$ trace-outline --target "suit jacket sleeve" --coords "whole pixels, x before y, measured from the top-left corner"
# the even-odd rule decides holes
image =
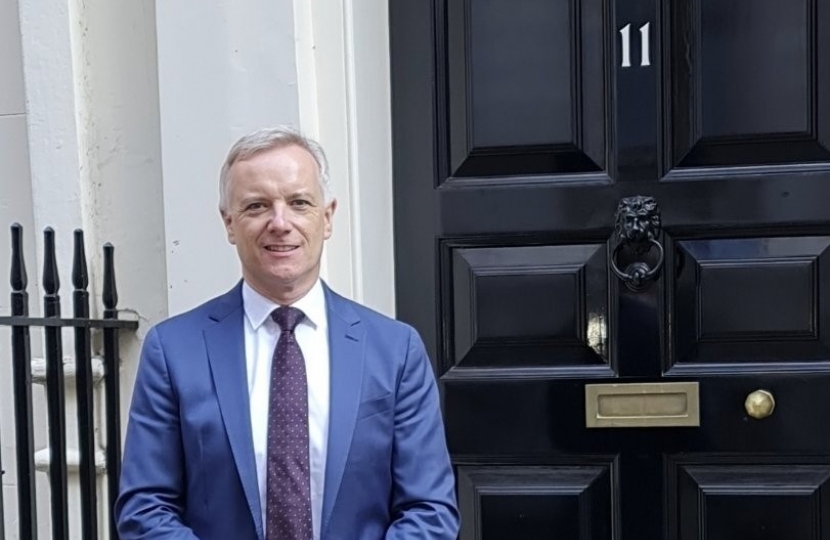
[[[436,381],[422,341],[416,332],[411,328],[405,363],[398,386],[396,401],[392,468],[393,486],[391,511],[393,521],[387,531],[386,540],[411,540],[418,539],[455,540],[458,534],[459,522],[455,493],[455,482],[447,448]]]
[[[121,540],[199,540],[185,524],[182,517],[185,503],[185,472],[177,397],[171,382],[160,337],[155,327],[148,334],[143,345],[128,423],[121,477],[120,492],[115,509],[118,528]]]

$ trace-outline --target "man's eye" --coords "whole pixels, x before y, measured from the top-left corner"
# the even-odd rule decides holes
[[[263,208],[264,208],[264,204],[259,202],[255,203],[248,204],[245,209],[248,211],[259,210]]]
[[[302,199],[299,199],[292,201],[292,205],[302,207],[310,205],[310,202],[306,200]]]

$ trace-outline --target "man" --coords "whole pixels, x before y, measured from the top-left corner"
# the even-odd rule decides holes
[[[229,292],[151,329],[144,342],[127,430],[120,494],[115,510],[121,539],[294,540],[456,539],[459,520],[435,381],[423,344],[414,330],[333,293],[319,278],[322,244],[330,237],[336,202],[329,192],[326,157],[318,144],[285,127],[246,135],[231,148],[220,176],[220,209],[230,242],[236,246],[244,279]]]

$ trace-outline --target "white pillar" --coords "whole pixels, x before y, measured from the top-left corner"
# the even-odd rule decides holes
[[[392,216],[391,115],[390,109],[388,8],[386,0],[293,0],[297,14],[298,66],[300,85],[302,129],[317,137],[328,152],[332,165],[332,184],[339,201],[334,234],[327,247],[328,279],[341,292],[386,314],[394,315],[394,262]]]
[[[76,105],[82,89],[82,79],[77,76],[79,67],[84,63],[77,42],[71,31],[75,29],[76,18],[72,8],[65,0],[20,0],[19,6],[26,86],[33,217],[37,250],[37,261],[29,261],[31,313],[41,313],[41,299],[38,284],[42,275],[43,243],[41,231],[49,225],[56,231],[57,260],[62,278],[61,296],[64,301],[63,311],[68,310],[67,289],[71,290],[67,272],[71,264],[71,235],[74,228],[85,226],[84,198],[88,192],[83,182],[82,169],[85,151],[84,142],[79,133],[79,123],[83,121]],[[39,513],[38,526],[40,535],[50,535],[49,490],[45,475],[39,474],[37,485],[37,505],[45,511]],[[45,417],[39,417],[35,424],[35,447],[48,453]],[[78,448],[75,439],[74,407],[67,407],[67,446]],[[35,407],[44,411],[45,401],[41,386],[33,389]],[[39,340],[33,338],[32,355],[42,356]],[[74,389],[67,387],[67,403],[74,401]],[[69,477],[69,485],[74,488],[78,483],[75,475]],[[70,516],[77,516],[77,505],[71,504]]]

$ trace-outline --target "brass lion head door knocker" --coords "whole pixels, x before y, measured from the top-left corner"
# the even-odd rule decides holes
[[[645,290],[658,276],[664,262],[664,249],[658,240],[661,232],[661,216],[657,202],[653,197],[635,196],[622,199],[619,204],[616,213],[615,236],[618,243],[611,256],[611,268],[630,290],[637,292]],[[624,258],[628,263],[622,272],[618,265],[619,258]],[[648,254],[656,249],[656,262],[651,262],[655,257]]]

